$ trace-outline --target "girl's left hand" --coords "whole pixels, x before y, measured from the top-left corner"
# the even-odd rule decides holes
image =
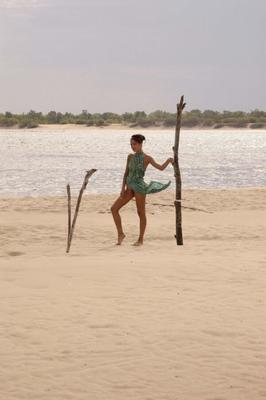
[[[171,158],[168,158],[169,163],[173,164],[174,163],[174,159],[170,157]]]

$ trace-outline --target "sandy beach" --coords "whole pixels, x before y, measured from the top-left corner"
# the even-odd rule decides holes
[[[86,195],[83,199],[70,254],[65,254],[67,221],[65,198],[0,198],[1,238],[0,260],[1,336],[0,393],[3,400],[43,399],[156,400],[219,400],[257,400],[266,398],[266,324],[265,313],[266,265],[265,248],[266,226],[266,188],[222,190],[184,190],[182,206],[184,246],[176,246],[174,235],[174,193],[170,191],[149,195],[146,200],[148,221],[144,246],[135,248],[132,244],[139,233],[135,202],[131,201],[121,212],[126,238],[122,246],[115,246],[116,234],[110,207],[116,195]]]

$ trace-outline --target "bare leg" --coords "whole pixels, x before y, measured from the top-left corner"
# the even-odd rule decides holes
[[[119,213],[119,209],[131,200],[134,196],[134,191],[129,188],[127,188],[123,197],[118,197],[111,207],[111,211],[115,222],[118,234],[118,238],[117,245],[121,245],[122,242],[125,237],[125,235],[122,228],[122,223],[121,218]]]
[[[137,210],[140,220],[140,225],[139,236],[138,240],[132,245],[138,246],[143,244],[144,234],[147,222],[146,216],[145,203],[146,198],[146,194],[136,193],[135,194],[135,195]]]

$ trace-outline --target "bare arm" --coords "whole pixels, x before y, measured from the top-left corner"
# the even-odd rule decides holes
[[[150,155],[148,160],[151,165],[157,169],[162,170],[163,170],[167,167],[169,163],[172,163],[173,165],[174,160],[173,158],[169,158],[162,164],[158,164]]]

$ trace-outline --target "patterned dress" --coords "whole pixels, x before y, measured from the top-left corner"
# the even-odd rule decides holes
[[[145,183],[144,178],[145,173],[144,164],[144,153],[136,153],[130,158],[128,166],[129,172],[126,178],[126,184],[136,192],[146,194],[155,193],[164,190],[170,185],[171,181],[170,179],[167,183],[163,183],[156,181],[151,180],[149,184]]]

